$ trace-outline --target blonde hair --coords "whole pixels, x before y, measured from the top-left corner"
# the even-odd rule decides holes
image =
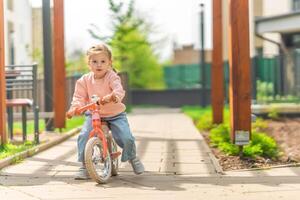
[[[103,43],[99,44],[98,44],[89,48],[87,52],[87,60],[90,61],[90,57],[93,55],[101,53],[106,53],[111,61],[112,59],[112,52],[109,46]]]

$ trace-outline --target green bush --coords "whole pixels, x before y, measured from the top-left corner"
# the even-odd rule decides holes
[[[261,155],[265,157],[274,158],[278,157],[279,150],[277,145],[274,139],[269,136],[268,136],[264,133],[259,133],[253,132],[252,135],[252,139],[250,144],[251,146],[260,145],[262,150],[262,154]]]
[[[262,118],[256,118],[255,122],[252,123],[252,130],[257,131],[262,131],[267,129],[268,125]]]
[[[252,138],[249,144],[244,146],[243,151],[243,156],[249,157],[264,156],[262,157],[276,158],[279,154],[277,145],[274,139],[264,133],[257,133],[253,130],[252,137]],[[224,125],[219,125],[218,127],[211,129],[209,137],[212,147],[216,147],[225,153],[229,155],[238,155],[239,151],[239,147],[238,146],[231,143],[230,137],[229,130],[228,126]]]
[[[212,122],[212,112],[210,107],[205,108],[197,107],[184,107],[183,110],[186,114],[192,117],[195,122],[198,129],[204,131],[210,130],[209,138],[210,140],[210,145],[217,148],[228,155],[239,155],[239,147],[231,143],[229,127],[229,112],[228,108],[225,108],[224,116],[224,123],[219,125],[214,125]],[[279,153],[277,145],[274,139],[264,133],[258,131],[264,131],[267,127],[267,123],[263,119],[259,118],[252,124],[252,136],[251,140],[249,144],[243,147],[243,156],[249,157],[264,156],[262,157],[274,158],[278,157]]]
[[[257,101],[263,103],[265,103],[272,100],[273,99],[273,95],[274,87],[273,83],[269,82],[262,82],[264,81],[257,80]]]
[[[184,106],[183,108],[182,106],[182,111],[190,117],[195,121],[197,120],[197,121],[204,115],[208,113],[208,114],[211,113],[211,107],[205,107],[205,108],[198,106]]]
[[[207,116],[204,115],[203,117],[199,118],[198,123],[197,121],[196,127],[200,130],[207,131],[213,128],[214,127],[212,121],[211,117]]]
[[[216,147],[228,155],[236,155],[239,153],[239,149],[238,146],[235,145],[230,142],[229,127],[223,124],[221,124],[216,127],[211,129],[209,136],[210,140],[210,144],[214,147]]]
[[[279,118],[279,114],[277,109],[273,107],[269,113],[268,112],[268,117],[274,120],[278,120]]]
[[[219,144],[218,148],[223,152],[228,155],[238,155],[239,153],[239,147],[231,143],[225,142],[223,142]]]
[[[212,129],[211,130],[209,135],[210,141],[213,146],[218,146],[220,142],[221,143],[225,143],[224,142],[228,143],[230,142],[229,131],[228,127],[226,127],[226,126],[222,124]]]
[[[243,148],[243,155],[247,157],[261,156],[263,154],[263,150],[262,149],[261,144],[257,144],[253,145],[252,144],[250,145],[245,145]]]

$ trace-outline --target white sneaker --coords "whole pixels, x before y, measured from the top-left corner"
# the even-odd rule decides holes
[[[144,171],[144,166],[138,157],[135,158],[129,161],[132,166],[134,173],[138,175],[143,173]]]
[[[78,169],[80,170],[75,174],[75,180],[86,180],[90,179],[90,177],[85,167],[86,166],[82,166]]]

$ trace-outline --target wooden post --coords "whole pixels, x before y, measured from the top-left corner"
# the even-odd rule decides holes
[[[7,143],[6,121],[6,92],[5,71],[5,54],[4,35],[4,11],[3,0],[0,0],[0,128],[1,144],[3,144]]]
[[[229,11],[230,15],[229,24],[229,54],[230,76],[229,92],[230,106],[231,130],[231,138],[233,143],[237,144],[236,138],[241,138],[247,140],[247,135],[250,140],[251,126],[251,79],[250,66],[249,33],[249,10],[248,0],[229,0]],[[244,145],[239,143],[238,145]]]
[[[53,112],[53,66],[53,58],[52,60],[53,53],[52,44],[52,40],[53,32],[52,34],[51,11],[51,1],[49,0],[42,0],[42,13],[43,23],[42,21],[43,27],[43,46],[44,68],[44,88],[45,94],[44,98],[45,108],[45,112]],[[53,117],[49,117],[51,118],[45,118],[45,127],[46,131],[53,131],[54,128]]]
[[[224,95],[224,78],[223,61],[223,57],[222,50],[223,52],[222,37],[222,0],[213,0],[213,48],[211,78],[211,95],[212,103],[213,119],[213,123],[215,124],[219,124],[223,122]]]
[[[54,109],[54,126],[57,128],[65,128],[65,122],[66,100],[66,80],[65,66],[64,43],[64,0],[54,0],[53,2],[54,8],[53,12],[54,26],[54,30],[53,34],[54,40],[54,46],[53,57],[54,61],[53,76],[53,85],[54,97],[53,101]]]

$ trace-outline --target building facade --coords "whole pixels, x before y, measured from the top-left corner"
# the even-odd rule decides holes
[[[182,64],[195,64],[200,62],[200,57],[201,53],[199,49],[195,49],[194,46],[195,45],[182,45],[181,47],[177,47],[173,49],[173,54],[172,63],[173,65]],[[212,55],[212,51],[206,49],[205,52],[205,61],[209,63],[211,63]]]
[[[31,56],[32,52],[32,16],[31,5],[29,0],[4,0],[4,16],[5,26],[4,24],[5,32],[5,65],[18,64],[31,64],[32,62]]]
[[[300,95],[300,22],[300,0],[264,0],[262,7],[263,12],[261,17],[255,19],[255,30],[256,36],[263,36],[262,53],[265,55],[278,55],[280,66],[281,73],[283,77],[282,83],[282,87],[285,95],[287,94]]]

